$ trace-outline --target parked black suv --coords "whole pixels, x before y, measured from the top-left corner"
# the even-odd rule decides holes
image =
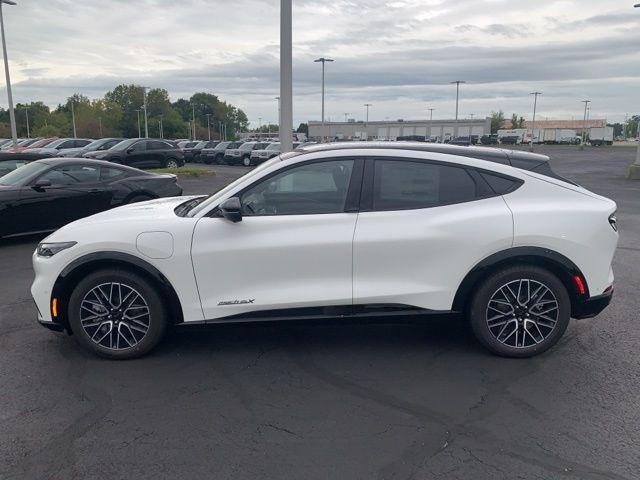
[[[204,141],[198,142],[198,144],[191,148],[191,157],[192,155],[191,161],[196,162],[202,162],[201,154],[204,149],[212,149],[221,142],[214,140],[209,141]],[[185,161],[189,160],[185,151]]]
[[[109,161],[139,168],[156,168],[161,167],[172,168],[179,167],[184,165],[184,153],[174,144],[166,140],[156,139],[140,139],[136,138],[123,141],[106,151],[92,152],[85,154],[85,158],[91,158]]]
[[[205,163],[209,164],[213,163],[224,164],[224,156],[227,149],[234,149],[239,147],[243,142],[239,142],[226,141],[220,143],[211,149],[203,149],[200,154],[201,160]]]

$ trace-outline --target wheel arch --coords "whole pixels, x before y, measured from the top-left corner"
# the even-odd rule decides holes
[[[58,309],[58,315],[55,321],[61,324],[67,329],[68,333],[72,333],[69,323],[67,310],[70,297],[74,286],[85,276],[95,271],[105,268],[120,268],[136,273],[151,282],[162,294],[168,313],[174,324],[183,323],[182,307],[177,293],[167,278],[155,267],[144,260],[133,255],[115,251],[91,253],[78,258],[65,267],[56,280],[53,288],[51,297],[57,299]]]
[[[514,247],[493,254],[481,261],[469,271],[459,286],[453,301],[452,310],[458,312],[466,311],[476,287],[488,276],[494,272],[513,265],[526,264],[545,268],[558,277],[567,290],[571,301],[571,312],[577,311],[584,300],[590,298],[586,277],[575,264],[565,256],[553,250],[540,247]],[[578,275],[584,286],[584,293],[580,292],[575,280]]]

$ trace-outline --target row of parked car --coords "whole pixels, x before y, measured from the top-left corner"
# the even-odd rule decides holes
[[[256,165],[280,154],[280,142],[276,141],[250,141],[184,141],[178,142],[178,146],[183,150],[185,157],[185,161],[233,165],[241,164],[245,166],[249,166]],[[294,142],[294,149],[302,143],[298,142]]]

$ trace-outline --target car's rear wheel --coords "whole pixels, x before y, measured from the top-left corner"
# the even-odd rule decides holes
[[[166,309],[161,297],[151,283],[139,275],[127,270],[117,269],[104,269],[92,273],[79,282],[71,294],[68,307],[68,317],[74,336],[82,347],[98,355],[114,359],[126,359],[139,357],[147,353],[160,342],[166,327]]]
[[[493,274],[483,282],[472,300],[469,312],[472,329],[480,342],[494,354],[511,357],[529,357],[544,352],[555,344],[563,335],[568,325],[570,317],[570,300],[566,289],[562,282],[551,272],[535,266],[522,265],[504,269]]]
[[[243,165],[247,167],[251,166],[252,164],[251,158],[246,156],[244,156],[242,161]]]

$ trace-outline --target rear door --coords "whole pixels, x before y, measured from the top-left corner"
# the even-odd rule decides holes
[[[153,162],[149,160],[149,157],[153,155],[153,152],[148,151],[148,146],[149,142],[145,140],[141,140],[133,144],[127,151],[125,163],[127,165],[138,168],[143,168],[147,166],[153,166]]]
[[[512,216],[502,197],[495,195],[476,172],[459,165],[418,159],[396,158],[379,158],[367,160],[361,207],[354,238],[354,304],[389,304],[410,306],[439,311],[451,309],[454,296],[463,278],[479,261],[493,253],[511,247],[513,234]]]

